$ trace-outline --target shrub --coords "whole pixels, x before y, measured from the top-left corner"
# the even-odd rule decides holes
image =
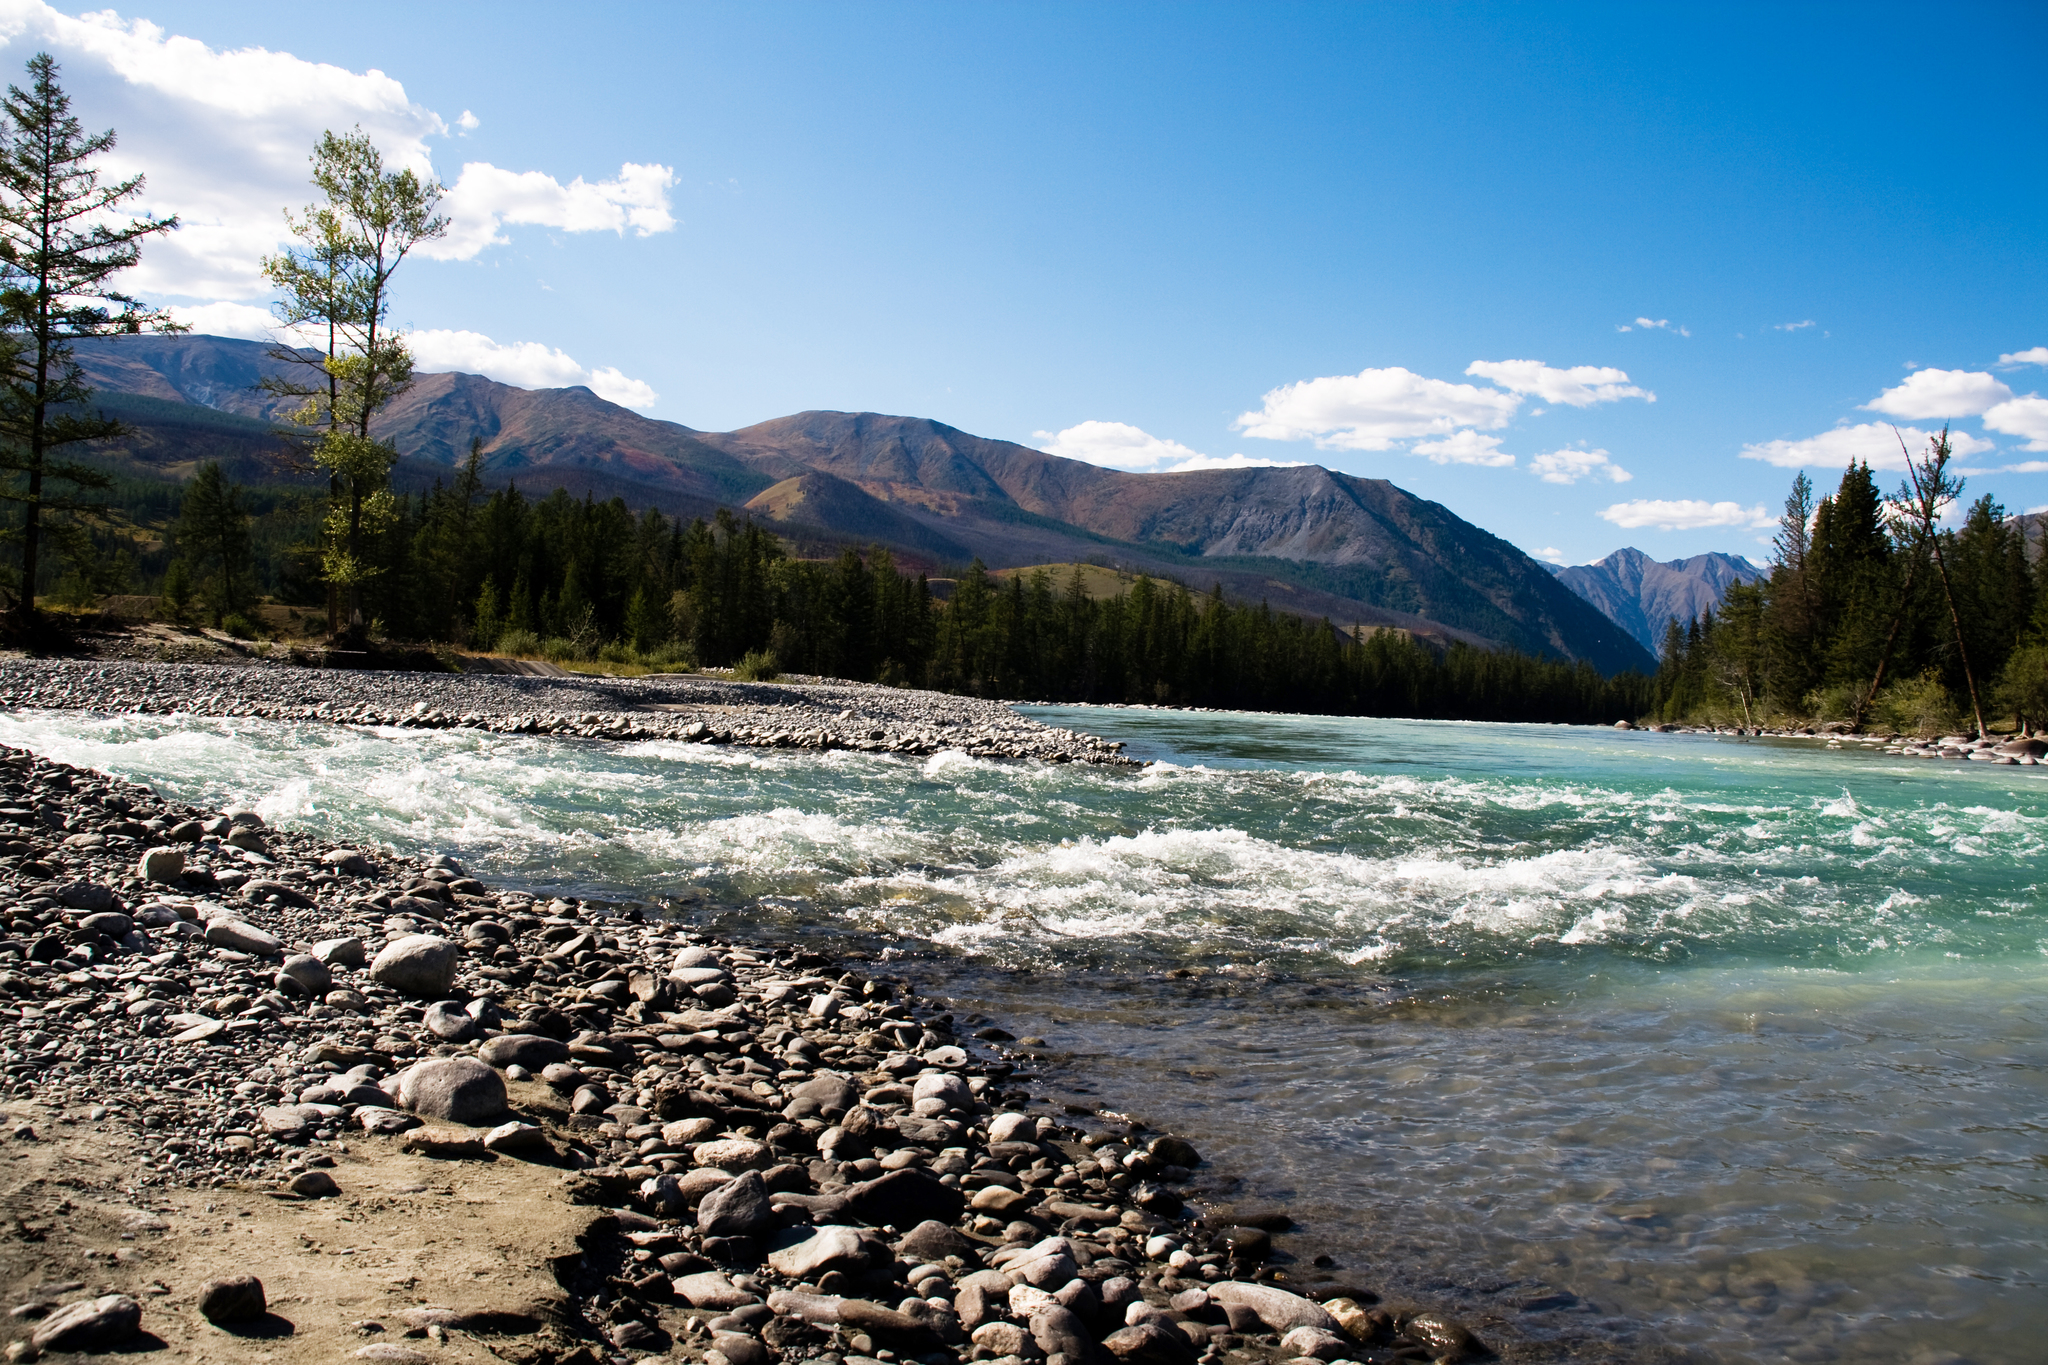
[[[693,653],[688,645],[679,640],[671,639],[641,653],[640,662],[652,667],[674,668],[679,666],[685,671],[694,671],[696,666]]]
[[[534,631],[523,629],[513,629],[501,632],[496,642],[497,648],[500,653],[517,657],[529,657],[542,653],[542,642]]]
[[[259,636],[259,628],[245,616],[239,613],[233,613],[225,616],[221,624],[221,629],[231,636],[238,639],[253,640]]]
[[[604,644],[598,651],[598,657],[601,661],[616,664],[627,664],[636,662],[634,649],[624,642],[615,640]]]
[[[1892,731],[1930,736],[1953,732],[1961,723],[1954,700],[1936,677],[1930,672],[1883,688],[1872,709],[1873,721]]]
[[[767,682],[776,680],[779,676],[779,665],[773,652],[755,650],[748,652],[732,670],[736,680]]]

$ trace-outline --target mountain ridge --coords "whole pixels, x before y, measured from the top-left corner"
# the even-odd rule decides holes
[[[1668,622],[1674,618],[1682,623],[1719,605],[1731,585],[1767,577],[1768,571],[1741,556],[1714,551],[1674,561],[1657,561],[1638,549],[1626,546],[1589,565],[1550,567],[1554,576],[1626,630],[1653,655],[1660,650]]]
[[[1206,590],[1214,581],[1233,597],[1347,625],[1392,626],[1444,644],[1455,640],[1591,661],[1606,674],[1653,664],[1635,639],[1521,550],[1394,484],[1310,466],[1147,475],[1111,470],[959,430],[931,419],[870,413],[803,412],[719,434],[647,417],[606,401],[584,387],[529,391],[471,374],[427,374],[380,416],[376,431],[402,450],[408,479],[455,467],[478,438],[490,482],[639,498],[681,515],[702,515],[714,506],[743,507],[799,538],[880,543],[936,566],[978,556],[992,567],[1103,560]],[[286,368],[259,342],[182,336],[101,338],[77,348],[91,383],[106,393],[207,408],[235,419],[238,441],[251,421],[280,421],[289,404],[254,388],[261,376]],[[165,421],[139,420],[131,453],[163,462],[204,447],[189,430],[172,441]]]

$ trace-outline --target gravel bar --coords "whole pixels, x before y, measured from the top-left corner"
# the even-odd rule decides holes
[[[1020,716],[1001,702],[843,681],[796,685],[733,682],[689,674],[659,674],[633,678],[455,674],[309,669],[284,665],[223,665],[16,659],[0,661],[0,708],[78,709],[146,714],[175,714],[430,728],[467,727],[508,734],[538,734],[613,740],[657,740],[928,755],[951,749],[979,757],[1135,766],[1120,742],[1047,726]]]
[[[407,1365],[491,1356],[520,1365],[615,1365],[655,1355],[707,1364],[1219,1365],[1475,1358],[1488,1353],[1467,1327],[1441,1313],[1382,1304],[1368,1288],[1297,1262],[1284,1248],[1285,1216],[1245,1226],[1201,1193],[1227,1187],[1188,1141],[1110,1112],[1053,1111],[1024,1088],[1033,1057],[999,1027],[963,1037],[945,1003],[921,998],[886,966],[775,946],[710,942],[681,915],[647,905],[550,900],[475,880],[447,856],[421,862],[266,826],[254,812],[193,810],[126,781],[0,748],[0,1070],[8,1114],[0,1176],[15,1237],[0,1244],[0,1272],[15,1285],[7,1357],[131,1348],[151,1334],[204,1347],[187,1329],[262,1319],[265,1276],[299,1275],[292,1310],[306,1323],[332,1298],[335,1338],[273,1332],[282,1360],[358,1357]],[[436,1266],[474,1287],[523,1257],[551,1276],[552,1306],[506,1309],[407,1297]],[[581,1219],[568,1254],[544,1251],[543,1208],[472,1261],[462,1239],[510,1199],[522,1182]],[[192,1286],[148,1259],[175,1228],[238,1210],[240,1243],[193,1236],[235,1273]],[[83,669],[44,685],[107,696],[149,680],[194,686],[203,671]],[[342,1294],[344,1256],[400,1256],[407,1235],[421,1243],[414,1272]],[[55,1250],[95,1199],[127,1218],[68,1263]],[[396,1204],[456,1192],[465,1168],[499,1181],[427,1219]],[[288,1247],[263,1260],[262,1223],[291,1218]],[[116,1158],[86,1159],[92,1132]]]

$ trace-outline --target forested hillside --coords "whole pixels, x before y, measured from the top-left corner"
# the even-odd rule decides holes
[[[2010,519],[1989,495],[1970,503],[1960,525],[1939,530],[1913,480],[1887,498],[1868,465],[1852,463],[1833,492],[1815,502],[1811,482],[1799,475],[1786,504],[1768,578],[1729,587],[1720,610],[1668,625],[1656,687],[1656,713],[1665,720],[1710,719],[1741,724],[1794,716],[1908,733],[1973,728],[1980,712],[1986,723],[2048,721],[2048,567],[2025,519]]]

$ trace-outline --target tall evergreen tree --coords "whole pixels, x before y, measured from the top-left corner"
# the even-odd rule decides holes
[[[92,396],[71,344],[76,338],[179,328],[165,315],[114,289],[112,278],[139,263],[143,242],[178,225],[176,218],[126,217],[122,208],[146,185],[141,175],[103,186],[96,162],[116,144],[113,130],[87,136],[58,80],[59,67],[48,53],[39,53],[27,63],[28,89],[10,85],[4,104],[5,140],[0,146],[0,474],[0,498],[20,508],[20,523],[7,532],[22,545],[12,619],[19,629],[32,623],[43,540],[54,534],[78,553],[86,544],[81,522],[101,516],[105,504],[89,496],[109,486],[105,473],[56,453],[69,446],[124,434],[121,423],[82,408]],[[68,484],[73,492],[57,497],[49,483]]]
[[[240,612],[250,599],[250,521],[241,486],[229,483],[217,460],[203,464],[185,489],[175,538],[182,558],[200,571],[201,593],[209,608],[214,628],[219,629],[228,615]]]

